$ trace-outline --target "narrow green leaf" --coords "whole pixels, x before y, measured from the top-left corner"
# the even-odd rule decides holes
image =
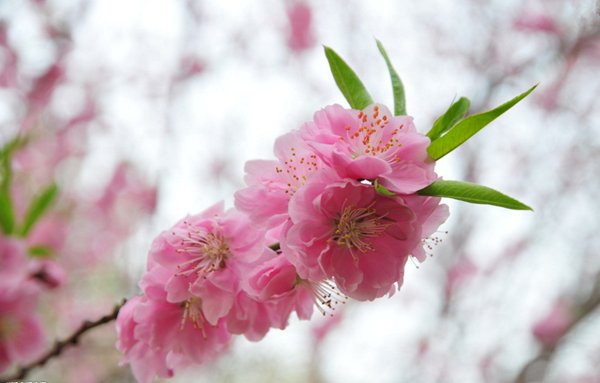
[[[377,45],[379,50],[385,61],[390,75],[392,85],[394,100],[394,114],[398,116],[399,115],[406,115],[406,105],[404,88],[403,84],[394,67],[382,43],[378,40],[376,40]]]
[[[397,194],[389,190],[378,182],[378,180],[376,179],[373,184],[374,188],[375,188],[376,192],[384,196],[391,197],[396,195]]]
[[[451,104],[451,105],[445,113],[436,119],[431,129],[426,135],[433,141],[440,137],[442,134],[450,129],[461,119],[465,116],[470,106],[470,100],[465,97],[461,97],[459,100]]]
[[[527,91],[507,102],[489,111],[470,116],[462,120],[453,126],[448,132],[431,143],[427,150],[429,154],[434,160],[438,160],[459,146],[499,116],[508,110],[532,92],[537,86],[537,84]]]
[[[4,233],[8,235],[12,233],[14,229],[15,219],[14,211],[10,197],[9,193],[4,190],[0,190],[0,227]]]
[[[11,164],[12,155],[20,146],[24,144],[25,140],[20,137],[16,137],[4,145],[0,150],[0,227],[5,234],[13,234],[15,223],[15,217],[11,194],[12,169]]]
[[[56,198],[58,194],[58,188],[56,184],[52,183],[37,196],[32,201],[28,209],[19,234],[23,236],[26,236],[35,224],[48,209]]]
[[[427,187],[418,191],[417,194],[428,196],[435,196],[451,198],[471,203],[492,205],[517,210],[533,210],[532,208],[517,200],[491,188],[476,184],[459,181],[454,181],[438,180]]]
[[[352,108],[357,109],[362,109],[373,103],[373,100],[361,81],[356,74],[335,51],[324,45],[325,54],[330,66],[331,72],[338,87]]]
[[[38,245],[30,247],[28,251],[30,256],[36,258],[49,258],[53,256],[54,256],[54,251],[50,248],[46,246],[41,245]]]

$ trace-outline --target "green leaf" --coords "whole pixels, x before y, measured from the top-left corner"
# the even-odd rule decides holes
[[[26,236],[35,224],[49,208],[58,195],[58,188],[56,184],[52,183],[37,196],[31,203],[28,209],[22,226],[19,235]]]
[[[16,137],[8,142],[0,150],[0,227],[5,234],[10,234],[14,231],[15,221],[15,217],[11,194],[12,169],[11,162],[13,153],[25,143],[24,139],[20,137]]]
[[[472,203],[492,205],[517,210],[533,210],[532,208],[517,200],[491,188],[476,184],[459,181],[454,181],[438,180],[427,187],[418,191],[419,195],[446,197]]]
[[[431,143],[427,150],[429,154],[434,160],[438,160],[459,146],[499,116],[508,110],[532,92],[537,86],[537,84],[527,91],[507,102],[489,111],[470,116],[462,120],[453,126],[448,132]]]
[[[384,196],[391,197],[396,195],[396,193],[392,192],[382,185],[381,185],[377,179],[376,178],[373,184],[373,185],[377,193],[378,193]]]
[[[10,194],[4,190],[0,190],[0,226],[3,232],[8,235],[12,233],[14,229],[15,221],[15,216],[14,211],[10,197]]]
[[[352,108],[357,109],[363,109],[374,102],[361,81],[356,74],[335,51],[324,45],[325,54],[330,66],[331,72],[338,87]]]
[[[36,258],[49,258],[54,256],[54,251],[50,248],[46,246],[41,245],[38,245],[30,247],[28,251],[30,256]]]
[[[426,134],[433,142],[442,135],[442,134],[450,129],[461,119],[465,116],[470,106],[470,100],[465,97],[461,97],[458,101],[452,103],[448,110],[435,121],[430,131]]]
[[[391,62],[383,45],[379,40],[376,40],[377,45],[379,50],[385,61],[391,78],[394,100],[394,113],[396,116],[401,115],[406,115],[406,105],[404,87],[402,82]]]

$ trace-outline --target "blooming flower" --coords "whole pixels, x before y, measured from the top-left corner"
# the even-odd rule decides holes
[[[120,310],[116,321],[116,325],[118,337],[117,347],[124,355],[121,364],[128,363],[131,365],[132,372],[138,382],[143,383],[151,382],[155,376],[167,378],[173,376],[173,370],[167,366],[167,350],[152,349],[144,339],[140,339],[136,337],[136,329],[138,324],[134,319],[134,313],[137,308],[146,298],[141,296],[137,296],[130,299]]]
[[[315,114],[314,121],[304,125],[301,131],[302,136],[325,163],[336,171],[341,178],[376,180],[391,191],[406,194],[413,193],[427,186],[437,179],[434,169],[434,161],[429,158],[426,150],[430,142],[429,138],[417,132],[410,116],[393,116],[384,105],[373,104],[361,111],[350,109],[345,109],[338,105],[329,106]]]
[[[165,285],[168,301],[175,303],[182,302],[195,297],[203,297],[199,303],[206,318],[213,325],[230,310],[240,289],[239,284],[240,274],[261,256],[264,248],[260,233],[252,227],[248,218],[234,209],[223,213],[223,204],[219,203],[200,214],[188,217],[176,224],[171,230],[163,232],[154,242],[149,255],[154,261],[167,269],[170,275]]]
[[[335,287],[329,280],[312,281],[301,278],[298,274],[294,265],[285,256],[273,254],[270,258],[261,263],[249,273],[244,289],[257,300],[264,302],[273,327],[282,329],[286,327],[291,313],[295,311],[299,319],[310,319],[315,305],[322,314],[330,313],[334,310],[337,303],[344,302],[346,298]]]
[[[149,253],[148,270],[140,283],[144,296],[127,305],[119,319],[120,338],[119,345],[139,380],[146,381],[156,376],[171,376],[176,368],[208,360],[226,349],[232,334],[242,335],[253,342],[262,339],[271,327],[283,329],[294,311],[300,319],[310,319],[315,307],[324,315],[330,314],[349,297],[363,301],[391,294],[402,284],[405,264],[409,256],[424,261],[427,249],[440,240],[433,236],[438,227],[448,217],[448,207],[440,204],[440,198],[421,196],[414,193],[435,180],[434,163],[427,155],[428,138],[416,132],[409,116],[392,116],[385,106],[375,104],[361,111],[344,109],[336,104],[316,113],[314,121],[278,138],[274,147],[276,160],[257,160],[246,162],[246,187],[235,194],[236,209],[225,211],[221,202],[199,214],[186,217],[156,238]],[[396,194],[383,196],[375,183],[382,185]]]
[[[432,250],[433,246],[439,244],[442,240],[434,235],[441,224],[445,222],[449,215],[448,205],[440,204],[442,198],[421,196],[414,194],[410,195],[402,195],[401,198],[416,216],[416,223],[421,229],[421,243],[411,250],[411,255],[422,262],[426,259],[426,253],[425,249]]]
[[[297,130],[277,138],[273,149],[278,160],[258,160],[248,161],[245,166],[247,187],[235,193],[235,206],[249,215],[254,222],[262,224],[271,229],[280,226],[287,218],[288,204],[290,199],[298,189],[307,183],[310,177],[322,167],[322,162],[304,141]]]
[[[283,253],[297,268],[301,277],[311,280],[320,280],[331,277],[343,293],[358,300],[372,300],[393,291],[393,284],[402,283],[404,265],[412,250],[420,243],[422,229],[415,214],[400,197],[390,198],[378,194],[371,185],[365,185],[353,180],[343,180],[333,183],[312,183],[298,192],[290,202],[290,223],[286,229],[286,234],[282,244]]]
[[[167,300],[166,282],[171,276],[171,272],[158,264],[150,262],[151,266],[140,284],[146,295],[131,299],[121,310],[117,319],[117,327],[119,335],[117,346],[125,355],[123,362],[129,363],[136,378],[141,382],[150,382],[155,377],[172,377],[175,369],[185,367],[193,363],[200,364],[211,360],[227,349],[231,336],[226,328],[225,319],[221,318],[214,326],[206,318],[202,310],[201,298],[191,296],[183,301],[174,303]]]

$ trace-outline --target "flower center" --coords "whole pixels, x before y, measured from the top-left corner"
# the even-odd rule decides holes
[[[333,239],[338,245],[347,247],[350,250],[357,249],[363,253],[373,250],[372,245],[364,240],[367,238],[379,237],[386,229],[390,223],[382,223],[382,217],[377,215],[375,210],[371,207],[363,207],[359,208],[351,205],[344,208],[343,212],[336,222],[336,227],[333,235]]]
[[[193,273],[202,274],[207,274],[226,267],[226,261],[231,256],[231,252],[225,239],[220,233],[205,233],[196,229],[190,229],[187,234],[181,237],[180,247],[176,250],[190,255],[191,259],[178,265],[180,270],[179,275],[189,275]]]
[[[301,187],[305,184],[309,175],[318,170],[319,164],[316,155],[301,149],[300,151],[293,147],[289,148],[289,156],[281,163],[275,167],[276,174],[281,178],[281,185],[286,193],[290,197]]]
[[[399,162],[400,160],[396,152],[402,145],[398,139],[398,135],[404,126],[394,127],[389,126],[390,122],[386,115],[380,116],[379,106],[374,106],[372,115],[362,111],[357,115],[360,122],[358,129],[353,129],[349,126],[345,127],[346,133],[346,138],[340,137],[350,144],[353,149],[353,158],[363,155],[377,156],[391,163]]]

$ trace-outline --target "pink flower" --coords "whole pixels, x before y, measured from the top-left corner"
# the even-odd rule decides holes
[[[440,204],[442,198],[421,196],[414,194],[401,196],[403,200],[416,216],[416,223],[421,229],[421,242],[411,251],[411,255],[422,262],[426,259],[426,253],[425,248],[432,250],[434,245],[440,244],[441,240],[434,235],[441,224],[445,222],[449,215],[448,205]]]
[[[271,322],[266,305],[253,299],[246,292],[242,291],[237,294],[232,308],[226,318],[226,322],[228,331],[233,334],[244,335],[249,341],[259,341],[264,337],[271,327]]]
[[[325,163],[334,169],[340,177],[358,180],[364,179],[373,181],[378,180],[384,186],[394,192],[406,194],[413,193],[427,186],[437,179],[434,169],[434,161],[429,158],[426,150],[430,142],[429,138],[418,133],[413,124],[412,118],[408,116],[393,116],[384,105],[374,104],[361,111],[345,109],[338,105],[329,106],[315,114],[314,122],[306,124],[302,129],[302,136],[311,147],[315,150]]]
[[[147,299],[141,302],[135,310],[133,317],[136,324],[134,335],[137,340],[142,340],[148,344],[150,348],[168,352],[167,363],[173,367],[182,367],[193,362],[199,364],[212,360],[227,348],[230,340],[230,335],[226,329],[224,321],[220,321],[215,325],[210,324],[204,316],[199,299],[193,297],[181,303],[171,303],[167,301]]]
[[[278,160],[258,160],[248,161],[245,166],[246,175],[245,180],[248,187],[235,193],[235,201],[236,207],[250,216],[252,220],[258,224],[262,224],[271,229],[280,226],[287,218],[288,204],[290,199],[298,189],[302,187],[318,169],[322,167],[322,163],[302,139],[298,131],[294,131],[277,138],[273,149]]]
[[[545,14],[537,14],[528,12],[530,13],[523,13],[516,18],[513,23],[514,27],[518,30],[529,32],[537,32],[556,35],[560,35],[561,31],[555,20],[552,16]]]
[[[65,71],[62,63],[54,63],[45,73],[35,80],[32,88],[27,95],[27,99],[29,103],[40,109],[46,106],[49,102],[58,84],[63,80]]]
[[[99,212],[108,212],[112,211],[121,212],[126,212],[121,216],[127,225],[131,219],[127,215],[138,213],[138,211],[148,214],[153,212],[156,206],[156,189],[145,184],[144,180],[137,174],[132,166],[126,163],[120,163],[114,171],[112,178],[106,187],[102,196],[96,203]],[[133,212],[127,210],[127,209],[136,210]]]
[[[250,272],[245,289],[247,291],[257,299],[261,301],[266,301],[272,298],[278,298],[290,292],[295,286],[297,279],[297,275],[296,268],[284,257],[273,252],[270,258],[259,264],[255,269]]]
[[[13,363],[21,363],[30,361],[41,353],[46,346],[46,337],[41,322],[36,313],[37,297],[38,290],[31,282],[24,281],[10,289],[0,288],[0,373]]]
[[[46,247],[57,253],[61,253],[65,246],[69,233],[68,221],[62,216],[53,212],[51,212],[44,215],[35,225],[31,230],[26,240],[31,247],[41,246]]]
[[[29,262],[27,258],[25,246],[24,242],[0,234],[0,291],[4,291],[17,289],[21,287],[23,282],[29,278],[28,268]]]
[[[135,334],[138,324],[134,319],[134,312],[142,302],[146,301],[146,297],[136,296],[128,301],[120,310],[116,321],[117,335],[118,333],[117,349],[122,352],[124,356],[121,363],[130,363],[132,372],[137,381],[143,383],[148,383],[152,381],[154,377],[161,377],[168,378],[174,375],[173,370],[167,366],[167,350],[153,349],[150,346],[144,339],[138,339]]]
[[[34,261],[29,264],[30,273],[30,277],[36,282],[42,286],[49,289],[54,289],[60,287],[66,281],[66,275],[64,269],[60,265],[53,261],[49,260],[43,260],[39,261]]]
[[[477,273],[478,269],[476,265],[467,257],[461,257],[455,264],[451,266],[447,273],[445,287],[445,295],[447,300],[451,299],[454,295],[459,287],[467,280]]]
[[[269,317],[273,327],[282,329],[286,327],[291,313],[295,311],[299,319],[310,319],[315,305],[323,313],[333,310],[336,303],[345,299],[336,291],[329,281],[313,282],[300,278],[294,265],[282,255],[273,253],[270,258],[263,261],[249,273],[249,277],[245,279],[245,291],[259,301],[265,303]]]
[[[125,354],[123,362],[129,363],[136,378],[142,382],[150,382],[155,376],[164,377],[173,376],[175,370],[194,363],[198,364],[212,360],[227,349],[232,337],[226,328],[225,318],[221,318],[215,325],[209,323],[202,310],[201,298],[192,296],[181,302],[172,303],[166,300],[165,282],[171,277],[170,271],[155,263],[142,279],[141,286],[146,292],[145,296],[134,298],[122,308],[117,319],[117,329],[120,337],[116,347]]]
[[[422,228],[415,214],[400,197],[390,198],[377,194],[372,185],[365,185],[353,180],[344,180],[337,182],[313,182],[305,187],[294,196],[290,202],[290,223],[286,228],[286,235],[281,245],[284,255],[296,266],[299,273],[303,278],[316,281],[331,278],[335,281],[341,292],[358,300],[372,300],[391,292],[395,284],[402,284],[404,266],[411,252],[420,243]]]
[[[551,310],[534,325],[532,332],[536,339],[545,346],[550,347],[554,346],[566,332],[575,318],[571,308],[565,300],[557,300]]]
[[[7,25],[5,24],[0,25],[0,52],[3,57],[3,62],[0,68],[0,87],[6,88],[18,85],[19,80],[18,71],[18,58],[17,54],[8,41]]]
[[[176,224],[171,230],[163,232],[154,242],[149,255],[152,260],[165,268],[170,274],[165,286],[168,301],[175,303],[185,301],[194,297],[201,297],[200,303],[205,318],[213,325],[230,310],[240,289],[239,283],[240,275],[261,257],[264,248],[261,232],[255,230],[246,216],[235,210],[223,211],[223,204],[219,203],[200,214],[188,217]]]
[[[299,52],[311,48],[314,44],[314,39],[312,27],[312,11],[309,5],[303,2],[295,2],[287,8],[287,13],[289,24],[288,46],[292,51]]]

